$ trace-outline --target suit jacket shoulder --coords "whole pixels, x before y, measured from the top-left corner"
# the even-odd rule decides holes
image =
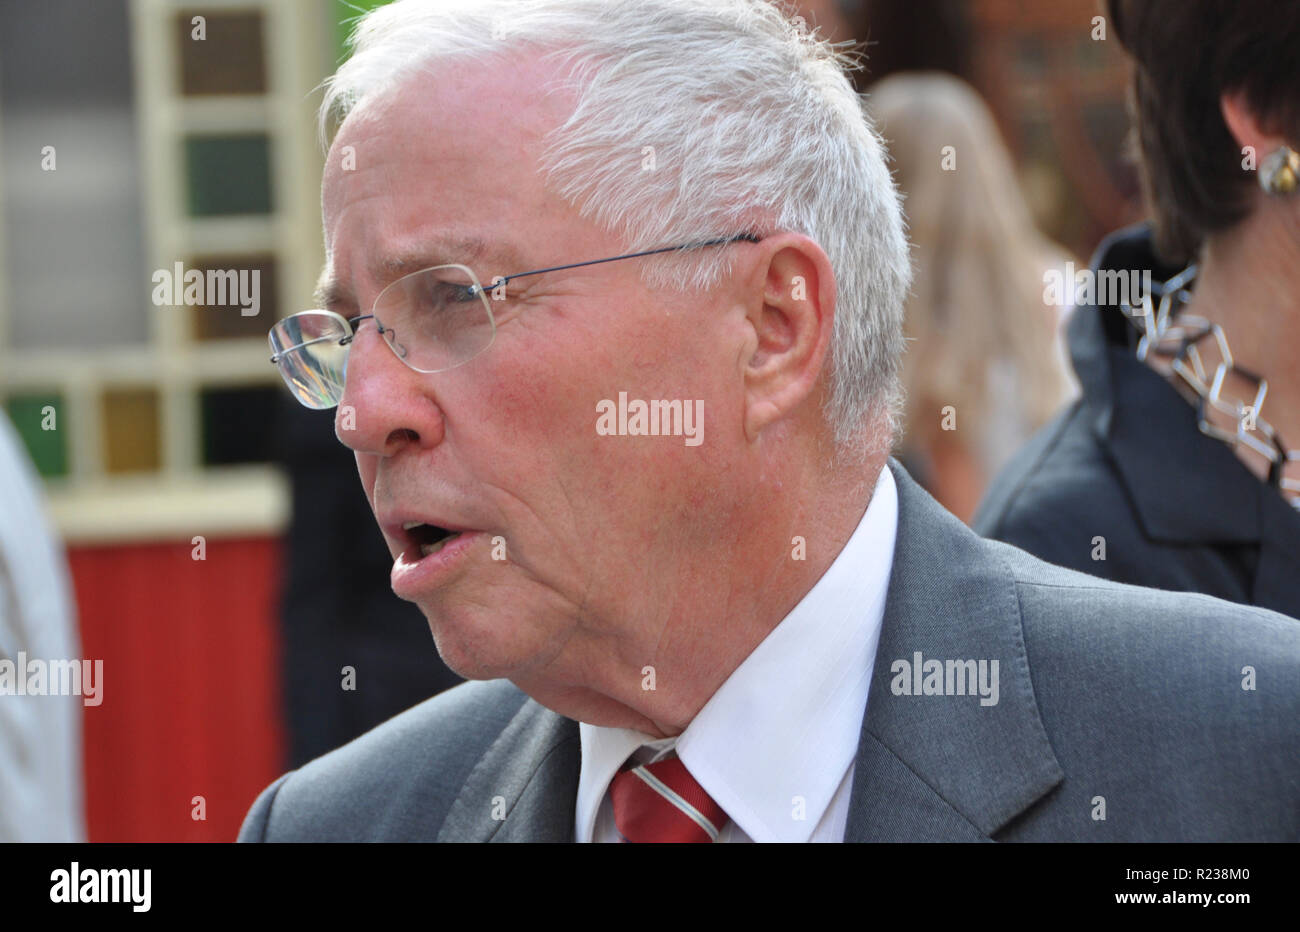
[[[1137,536],[1137,528],[1127,518],[1131,511],[1125,492],[1089,426],[1087,409],[1077,401],[1057,415],[1051,422],[1034,435],[990,485],[971,526],[977,533],[1024,549],[1046,561],[1105,578],[1114,578],[1113,563],[1093,566],[1094,537],[1101,535],[1116,542],[1116,553],[1128,553],[1127,539]]]
[[[1293,840],[1300,838],[1300,780],[1295,771],[1295,748],[1300,745],[1300,626],[1282,615],[1205,596],[1127,586],[1049,564],[1016,548],[975,536],[895,467],[901,507],[894,565],[856,765],[846,840],[1150,841]]]
[[[346,745],[282,777],[262,792],[252,807],[239,834],[239,841],[433,841],[455,813],[455,804],[464,787],[473,782],[475,766],[488,757],[495,743],[519,752],[541,735],[542,742],[566,720],[536,704],[506,680],[464,683],[397,716]],[[487,799],[510,796],[509,781],[496,777],[501,784]],[[478,814],[491,821],[492,812]]]
[[[1232,605],[1208,596],[1119,585],[1045,564],[1016,549],[991,542],[1015,577],[1034,697],[1065,779],[1047,799],[1006,828],[999,840],[1294,840],[1300,837],[1300,779],[1295,772],[1296,748],[1300,746],[1300,632],[1292,619],[1255,607]]]

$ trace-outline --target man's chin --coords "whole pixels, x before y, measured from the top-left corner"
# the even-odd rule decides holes
[[[443,607],[433,609],[421,604],[439,655],[446,666],[459,676],[468,680],[487,680],[512,677],[534,666],[536,662],[536,651],[529,649],[529,639],[521,636],[517,622],[511,623],[511,630],[499,629],[494,625],[507,615],[482,609],[450,609]]]

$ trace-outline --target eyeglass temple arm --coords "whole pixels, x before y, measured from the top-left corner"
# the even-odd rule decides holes
[[[516,278],[634,258],[739,242],[759,243],[762,238],[753,234],[740,234],[735,236],[685,244],[680,246],[659,248],[625,255],[535,270],[495,279],[492,287],[498,287]],[[271,363],[276,364],[286,354],[317,343],[335,339],[331,337],[323,337],[288,347],[271,357]],[[363,315],[348,319],[348,323],[355,329],[362,321],[373,318],[374,315]],[[341,346],[350,343],[354,335],[350,334],[338,341]]]
[[[494,279],[492,287],[498,287],[516,278],[622,260],[672,252],[683,251],[717,245],[721,245],[744,241],[754,243],[760,242],[762,237],[752,234],[741,234],[736,236],[686,244],[681,246],[661,248],[603,259],[546,268]]]
[[[333,341],[337,338],[327,336],[317,338],[287,347],[271,357],[270,361],[274,364],[278,364],[281,359],[288,354],[318,343]],[[373,315],[363,315],[346,320],[355,329],[358,324],[365,320],[373,317]],[[339,345],[346,345],[353,340],[355,332],[337,340]]]

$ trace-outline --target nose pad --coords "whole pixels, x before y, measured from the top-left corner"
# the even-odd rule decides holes
[[[407,353],[407,348],[396,339],[396,330],[390,327],[386,327],[376,319],[377,332],[383,341],[387,343],[399,359],[405,360]]]

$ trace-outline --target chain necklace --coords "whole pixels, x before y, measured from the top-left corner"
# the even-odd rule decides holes
[[[1195,315],[1182,313],[1190,298],[1190,287],[1198,271],[1194,263],[1163,283],[1155,284],[1136,309],[1124,302],[1118,307],[1140,335],[1136,357],[1170,380],[1196,409],[1200,431],[1225,443],[1257,474],[1266,473],[1266,480],[1292,506],[1300,511],[1300,450],[1289,452],[1272,426],[1260,415],[1269,390],[1267,380],[1235,364],[1223,328]]]

